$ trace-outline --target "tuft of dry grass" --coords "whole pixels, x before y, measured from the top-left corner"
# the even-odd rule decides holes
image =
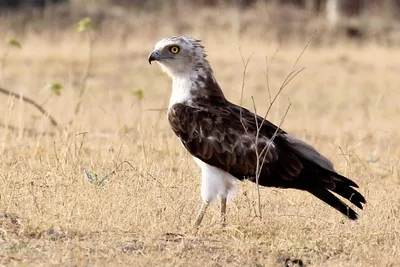
[[[187,34],[202,39],[219,82],[227,97],[239,104],[243,66],[238,46],[245,57],[255,53],[247,68],[243,105],[251,109],[253,95],[260,115],[264,114],[270,103],[264,73],[266,66],[265,56],[272,57],[278,47],[274,41],[246,36],[235,38],[222,27],[207,29],[200,24],[197,28],[184,29],[158,24],[153,33],[136,25],[125,39],[116,38],[112,32],[99,34],[93,47],[91,67],[84,94],[80,98],[80,90],[89,55],[87,40],[73,30],[57,33],[57,39],[31,33],[21,36],[22,49],[10,51],[4,69],[4,87],[33,98],[44,106],[60,122],[61,128],[54,128],[45,117],[17,98],[0,96],[0,263],[9,266],[32,266],[67,265],[89,266],[282,266],[286,260],[301,259],[304,264],[314,266],[396,266],[400,249],[400,177],[398,172],[400,152],[400,127],[397,123],[400,105],[398,51],[370,44],[360,47],[350,43],[341,43],[333,47],[309,47],[298,65],[306,68],[281,94],[267,118],[278,124],[287,107],[287,97],[293,103],[283,126],[285,130],[312,144],[335,163],[337,170],[355,180],[368,201],[359,221],[351,222],[307,193],[291,190],[261,189],[262,220],[255,218],[257,192],[254,184],[241,183],[238,197],[228,207],[228,227],[220,230],[218,209],[215,205],[209,210],[198,233],[194,233],[191,228],[200,200],[200,172],[169,128],[164,111],[169,99],[170,81],[157,67],[147,65],[147,56],[158,39],[173,34]],[[293,42],[279,49],[269,70],[272,94],[277,91],[304,46],[302,42]],[[46,85],[53,80],[64,84],[60,96],[54,94]],[[88,181],[82,170],[88,171],[91,177],[109,175],[101,185]],[[75,105],[82,100],[80,112],[75,116]],[[143,90],[143,100],[136,95],[137,90]]]

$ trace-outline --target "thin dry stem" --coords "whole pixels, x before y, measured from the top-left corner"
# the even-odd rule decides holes
[[[311,42],[312,38],[315,36],[316,32],[315,30],[314,32],[304,47],[294,63],[290,72],[285,78],[280,87],[278,91],[272,101],[270,101],[270,104],[263,118],[264,118],[260,126],[261,128],[265,120],[269,114],[270,110],[271,110],[273,105],[280,94],[287,85],[299,74],[305,69],[304,67],[297,71],[295,69],[299,61],[304,53]],[[267,77],[267,81],[268,91],[269,89],[269,80]],[[267,73],[268,75],[269,71],[269,69]],[[274,58],[276,53],[275,51]]]
[[[280,49],[276,49],[275,53],[273,55],[270,63],[268,62],[268,58],[266,55],[266,65],[267,63],[266,71],[265,71],[262,69],[263,72],[265,77],[266,77],[267,87],[269,99],[270,105],[272,104],[272,100],[270,86],[269,72],[273,61],[275,58],[279,50]]]
[[[241,89],[240,106],[240,117],[241,123],[247,135],[248,133],[248,132],[247,128],[244,123],[242,115],[243,96],[245,85],[245,79],[248,65],[251,59],[254,54],[254,51],[249,58],[245,61],[240,47],[239,46],[239,50],[244,68],[243,69],[242,81],[241,85]]]
[[[305,69],[303,68],[298,71],[295,70],[297,64],[307,48],[310,43],[316,32],[315,31],[297,58],[292,67],[291,72],[287,75],[277,93],[271,101],[268,75],[269,71],[269,65],[267,65],[267,86],[270,100],[270,104],[265,115],[262,120],[261,124],[258,126],[258,119],[256,106],[253,96],[252,98],[256,124],[257,128],[255,140],[255,147],[257,147],[259,135],[265,120],[277,98],[285,87],[302,71]],[[266,156],[268,155],[270,147],[279,131],[281,126],[285,119],[291,106],[291,103],[289,99],[289,104],[281,121],[278,127],[271,138],[267,144],[263,149],[259,155],[258,150],[256,148],[256,156],[257,162],[255,175],[257,187],[257,191],[258,209],[260,218],[262,218],[261,201],[259,183],[259,179],[261,174],[262,168],[265,162]],[[245,78],[243,74],[243,85]],[[262,155],[262,161],[259,160]],[[277,50],[273,57],[274,58],[277,52]],[[243,56],[242,57],[243,64],[244,63]],[[244,67],[247,67],[246,63]]]
[[[92,65],[93,59],[93,48],[96,38],[94,34],[89,32],[88,35],[89,35],[88,40],[89,38],[88,45],[88,57],[86,66],[81,80],[79,94],[79,98],[78,102],[75,107],[75,117],[79,113],[82,103],[82,98],[87,89],[87,82],[91,74]]]
[[[7,45],[2,56],[0,60],[0,84],[1,86],[5,86],[5,73],[4,75],[5,64],[8,54],[9,48]]]

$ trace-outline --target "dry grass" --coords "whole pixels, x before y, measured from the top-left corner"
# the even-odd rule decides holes
[[[243,68],[238,48],[240,44],[245,57],[255,53],[248,68],[244,101],[245,106],[252,108],[251,96],[255,96],[259,113],[263,114],[268,106],[268,94],[262,69],[266,69],[265,56],[272,57],[277,47],[274,42],[262,38],[236,37],[222,28],[207,29],[203,26],[182,29],[158,24],[154,32],[148,24],[143,30],[138,26],[123,41],[110,33],[100,34],[94,46],[92,68],[80,113],[75,117],[74,110],[78,101],[80,82],[87,63],[87,41],[74,31],[67,31],[50,38],[28,33],[21,37],[24,49],[11,51],[5,65],[5,87],[36,99],[60,122],[62,129],[54,129],[47,119],[19,100],[1,96],[0,165],[0,263],[9,266],[98,266],[277,266],[286,258],[298,258],[312,266],[397,266],[400,247],[400,177],[398,172],[400,152],[399,99],[399,51],[371,45],[361,47],[345,43],[328,48],[309,48],[298,65],[307,67],[283,92],[268,119],[278,124],[287,106],[287,97],[291,100],[292,106],[283,126],[288,131],[314,145],[335,163],[337,170],[355,180],[367,198],[368,203],[358,222],[351,222],[307,193],[289,190],[261,189],[263,219],[254,218],[256,203],[256,186],[242,182],[237,199],[228,206],[228,227],[221,231],[217,205],[210,209],[197,235],[190,229],[200,203],[200,173],[169,128],[164,111],[153,111],[167,106],[170,90],[170,81],[157,67],[148,65],[147,56],[156,41],[165,36],[184,33],[203,39],[217,78],[229,99],[239,104]],[[281,48],[270,69],[270,89],[277,90],[304,46],[299,41]],[[102,186],[87,182],[82,172],[82,167],[101,176],[116,170]],[[61,81],[65,86],[60,96],[53,95],[44,85],[53,80]],[[130,90],[144,89],[144,99],[140,101]]]

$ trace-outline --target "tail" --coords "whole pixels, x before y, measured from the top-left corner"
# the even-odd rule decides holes
[[[351,208],[342,201],[331,192],[333,192],[348,200],[358,208],[363,209],[363,204],[367,203],[366,202],[365,197],[352,187],[358,188],[357,184],[345,177],[333,172],[329,172],[325,179],[320,179],[323,185],[308,187],[306,190],[315,196],[340,212],[347,217],[352,220],[358,220],[358,214]],[[328,179],[331,183],[326,183]]]
[[[350,219],[355,220],[359,217],[356,212],[348,206],[332,193],[333,192],[348,200],[356,206],[361,209],[363,208],[362,204],[366,203],[365,198],[353,188],[358,188],[358,185],[349,179],[337,173],[336,172],[331,161],[319,153],[315,148],[304,142],[287,134],[281,136],[283,142],[281,143],[294,153],[300,160],[303,167],[300,174],[296,187],[299,189],[306,190],[343,214]],[[291,158],[292,165],[296,162]],[[286,167],[285,169],[290,169]]]

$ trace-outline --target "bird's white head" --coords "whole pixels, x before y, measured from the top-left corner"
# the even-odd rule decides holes
[[[156,44],[154,49],[150,54],[148,58],[149,64],[153,61],[157,61],[163,70],[172,78],[186,76],[198,75],[204,74],[198,72],[206,72],[210,69],[209,64],[205,58],[206,56],[204,49],[199,40],[183,36],[175,36],[162,39]]]
[[[196,98],[207,98],[207,99],[219,97],[219,99],[224,99],[223,94],[215,79],[209,63],[206,59],[206,54],[204,49],[199,40],[183,36],[177,36],[162,39],[156,44],[154,49],[150,54],[148,58],[149,63],[156,60],[164,71],[173,79],[172,92],[169,107],[171,107],[176,103],[189,102]]]

